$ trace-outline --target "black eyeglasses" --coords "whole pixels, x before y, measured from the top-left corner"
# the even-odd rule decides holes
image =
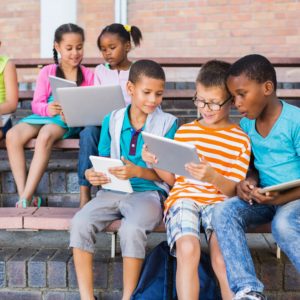
[[[228,101],[232,100],[232,96],[229,96],[223,103],[219,104],[211,102],[208,102],[203,99],[203,100],[197,98],[197,92],[192,99],[192,100],[197,107],[199,108],[203,108],[207,105],[208,108],[212,111],[217,111],[221,110],[222,106],[224,106]]]

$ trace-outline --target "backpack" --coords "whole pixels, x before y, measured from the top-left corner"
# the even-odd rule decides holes
[[[140,278],[137,286],[130,300],[177,300],[176,285],[176,258],[170,255],[170,250],[166,240],[154,248],[147,256],[144,262]],[[202,252],[200,263],[198,270],[200,281],[200,292],[199,299],[206,300],[221,300],[220,292],[215,280],[214,274],[211,267],[209,255]]]

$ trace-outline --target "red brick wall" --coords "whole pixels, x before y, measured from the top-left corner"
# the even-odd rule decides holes
[[[128,0],[128,23],[139,26],[144,36],[142,47],[133,51],[132,56],[202,56],[206,57],[237,56],[255,52],[270,56],[300,56],[300,2],[289,0],[284,1],[276,0],[218,0],[214,1],[170,0]],[[40,0],[1,0],[0,21],[2,47],[0,53],[6,53],[13,57],[39,57]],[[114,0],[78,0],[78,24],[86,28],[86,56],[98,56],[99,52],[95,43],[97,37],[102,27],[114,21]]]
[[[0,50],[0,54],[5,54],[15,58],[34,57],[39,57],[40,53],[40,44],[39,40],[40,36],[40,1],[36,0],[0,0],[0,40],[2,43]]]

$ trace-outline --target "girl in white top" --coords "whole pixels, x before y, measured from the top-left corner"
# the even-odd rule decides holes
[[[131,39],[135,46],[139,46],[142,38],[141,31],[136,26],[124,25],[118,23],[114,23],[105,27],[101,32],[97,40],[97,45],[106,63],[98,65],[95,70],[94,85],[120,85],[122,89],[125,101],[127,105],[130,104],[130,96],[128,95],[126,86],[128,81],[129,71],[132,63],[128,58],[128,54],[132,47]],[[100,135],[100,131],[101,127],[93,126],[87,126],[80,133],[80,143],[78,167],[78,174],[80,189],[80,208],[91,199],[90,190],[91,184],[85,179],[85,170],[91,168],[92,166],[89,160],[89,155],[98,155],[98,146]]]

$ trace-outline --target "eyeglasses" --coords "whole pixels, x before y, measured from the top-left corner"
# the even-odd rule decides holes
[[[197,96],[197,92],[192,99],[192,100],[197,107],[200,108],[205,108],[206,104],[208,108],[208,109],[212,111],[217,111],[221,110],[222,106],[224,106],[228,101],[232,100],[232,96],[229,96],[223,103],[219,104],[211,102],[206,102],[208,101],[198,99]]]

